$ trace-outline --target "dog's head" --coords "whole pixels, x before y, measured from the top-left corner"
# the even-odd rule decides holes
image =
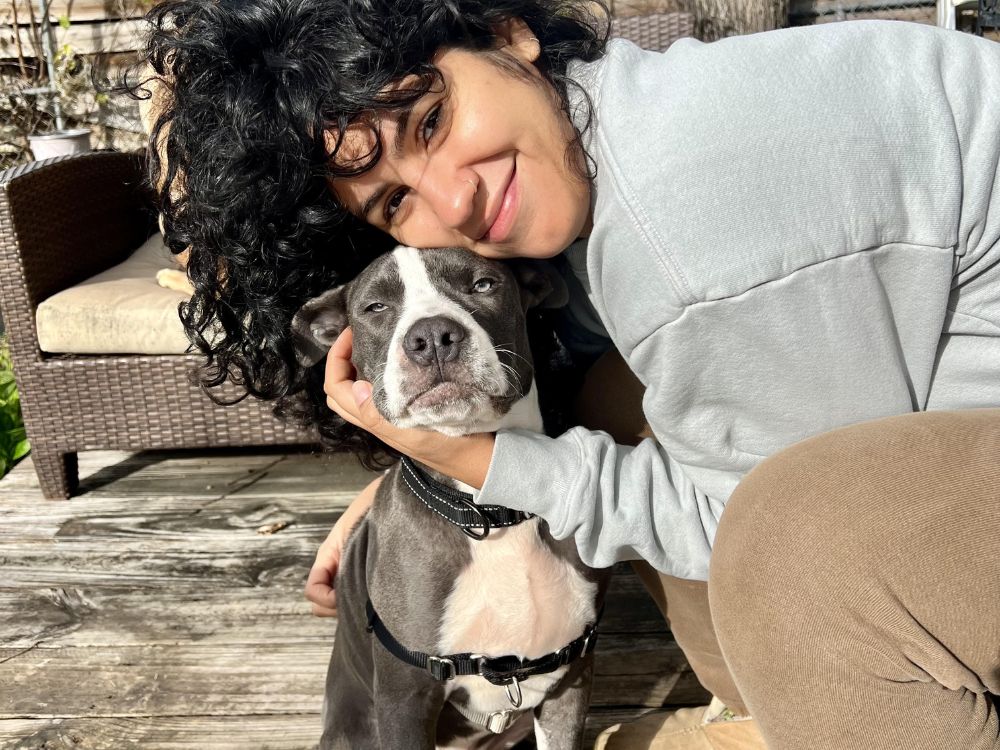
[[[419,250],[402,246],[372,262],[356,279],[306,302],[291,323],[299,363],[311,367],[323,358],[338,335],[349,325],[354,332],[353,362],[360,378],[373,383],[373,404],[387,420],[400,427],[422,427],[452,433],[469,431],[476,425],[496,421],[529,391],[534,375],[525,327],[525,312],[531,305],[564,303],[566,291],[559,278],[541,263],[521,261],[508,265],[484,259],[462,249]]]

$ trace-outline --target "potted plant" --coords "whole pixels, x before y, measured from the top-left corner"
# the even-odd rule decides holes
[[[0,167],[56,155],[77,153],[90,150],[90,129],[87,123],[87,117],[101,105],[101,98],[106,96],[95,91],[92,82],[90,61],[65,44],[57,49],[48,19],[48,3],[42,9],[43,23],[36,22],[32,4],[28,3],[29,23],[21,25],[16,2],[11,5],[13,11],[10,28],[14,33],[0,37],[0,57],[7,57],[10,62],[0,63]],[[64,30],[70,27],[69,17],[63,16],[59,23]]]
[[[54,156],[87,152],[91,149],[90,138],[91,132],[89,126],[72,126],[72,122],[84,122],[92,103],[96,105],[104,94],[96,93],[93,88],[89,61],[76,54],[69,45],[64,45],[55,54],[49,67],[50,85],[53,90],[50,95],[50,105],[53,111],[53,129],[29,134],[28,139],[34,158],[38,160]]]

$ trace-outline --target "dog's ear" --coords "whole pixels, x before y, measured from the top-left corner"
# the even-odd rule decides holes
[[[534,307],[556,308],[565,306],[570,298],[566,282],[555,265],[545,260],[515,259],[508,264],[519,284],[523,309],[527,310]]]
[[[341,285],[307,301],[294,316],[291,323],[293,342],[297,360],[304,366],[309,367],[323,359],[338,336],[348,326],[347,315],[346,285]]]

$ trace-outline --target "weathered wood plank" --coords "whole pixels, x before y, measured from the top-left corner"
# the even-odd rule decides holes
[[[141,19],[73,24],[68,28],[53,27],[57,49],[69,44],[75,53],[86,55],[98,53],[126,52],[136,50],[141,47],[145,27]],[[33,55],[33,36],[30,28],[22,25],[15,28],[5,28],[2,38],[3,43],[0,47],[0,55],[11,58],[15,55],[15,35],[19,39],[26,56]]]
[[[140,747],[144,750],[188,750],[192,748],[220,750],[244,750],[248,748],[266,747],[270,750],[300,750],[315,747],[320,731],[320,714],[293,714],[295,715],[220,717],[157,717],[153,719],[124,717],[36,719],[18,719],[0,720],[0,741],[7,750],[117,750],[123,747]],[[597,708],[588,713],[583,747],[590,748],[602,730],[616,724],[635,720],[654,710],[649,708],[605,709]]]
[[[0,589],[0,612],[6,613],[0,624],[0,644],[13,649],[27,648],[39,643],[52,647],[112,646],[117,645],[167,645],[179,643],[264,645],[274,643],[276,633],[293,634],[296,640],[332,645],[336,624],[333,619],[313,617],[297,580],[294,586],[237,589],[195,585],[175,586],[154,590],[96,588]]]
[[[133,0],[51,0],[49,7],[49,17],[53,23],[58,23],[61,17],[67,17],[74,22],[140,17],[144,12],[144,4]],[[17,7],[18,21],[23,24],[29,24],[30,10],[33,10],[35,19],[41,20],[37,5],[37,0],[13,0]],[[13,15],[8,5],[0,16],[0,22],[9,23]]]
[[[332,644],[336,621],[314,617],[302,593],[311,557],[286,578],[270,578],[261,586],[240,585],[231,579],[158,583],[151,586],[110,587],[94,585],[11,588],[6,582],[0,593],[0,645],[13,649],[28,648],[42,642],[48,647],[175,644],[184,640],[201,644],[273,644],[275,632],[293,634],[296,640]],[[635,575],[616,575],[609,593],[601,626],[602,637],[644,635],[670,638],[663,621]]]
[[[349,499],[374,477],[351,456],[315,453],[249,452],[244,449],[212,454],[170,451],[127,453],[104,451],[79,453],[81,494],[67,501],[53,501],[39,505],[40,490],[30,456],[0,481],[0,511],[18,501],[27,503],[18,511],[28,513],[28,518],[53,514],[71,515],[81,503],[89,507],[94,500],[125,499],[140,507],[154,509],[159,506],[149,504],[148,499],[178,500],[187,505],[193,499],[214,499],[237,492],[243,497],[294,497],[296,501],[310,499]]]
[[[319,711],[322,701],[323,681],[331,646],[284,635],[280,643],[226,645],[182,643],[170,646],[103,646],[46,648],[45,643],[30,649],[0,648],[0,718],[55,718],[69,716],[161,716],[295,713]],[[655,636],[603,638],[596,650],[596,673],[592,706],[660,706],[666,703],[690,703],[702,696],[678,647]]]
[[[320,729],[320,715],[316,714],[254,715],[233,717],[213,716],[139,718],[125,717],[34,719],[16,719],[0,720],[0,741],[7,750],[117,750],[123,747],[140,747],[144,750],[187,750],[211,747],[215,750],[240,750],[263,747],[273,750],[301,750],[315,747]],[[590,747],[598,734],[606,728],[620,722],[633,720],[650,712],[649,708],[611,709],[594,709],[588,716],[584,747]]]
[[[302,750],[315,747],[321,731],[320,713],[234,716],[126,717],[31,719],[0,720],[0,747],[10,750],[118,750],[124,748],[141,748],[145,750],[204,750],[246,750],[250,748],[267,748],[271,750]]]
[[[277,635],[282,641],[265,645],[243,644],[235,646],[198,645],[185,642],[174,646],[139,646],[64,648],[0,649],[0,717],[219,715],[315,712],[320,709],[325,667],[331,649],[324,644],[298,642],[286,634]]]

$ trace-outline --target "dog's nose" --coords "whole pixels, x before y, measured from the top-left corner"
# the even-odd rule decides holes
[[[451,361],[458,357],[460,350],[460,344],[466,336],[466,331],[459,323],[445,316],[435,316],[422,319],[413,324],[404,337],[403,345],[408,358],[416,364],[424,366]]]

